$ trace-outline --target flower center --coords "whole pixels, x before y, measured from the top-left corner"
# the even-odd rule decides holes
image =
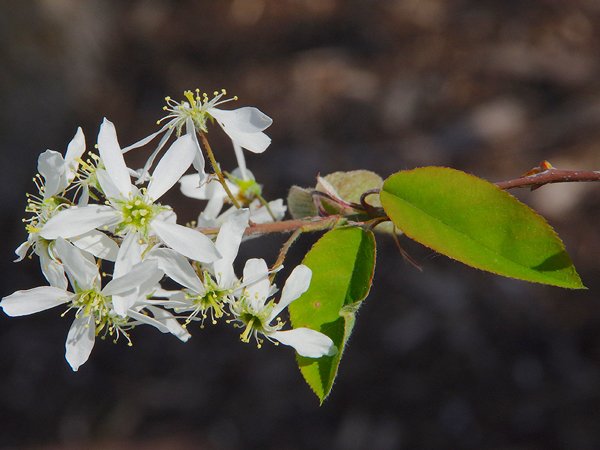
[[[76,316],[78,317],[82,314],[85,316],[92,316],[95,324],[95,333],[97,336],[103,333],[100,338],[104,339],[107,335],[114,336],[115,342],[122,333],[128,341],[128,345],[132,345],[126,330],[130,330],[133,326],[128,323],[128,319],[117,314],[111,309],[111,298],[103,295],[95,290],[92,289],[79,292],[73,301],[70,309],[77,308]]]
[[[269,340],[268,334],[277,331],[282,328],[284,324],[278,317],[273,325],[269,324],[271,313],[275,305],[272,300],[261,308],[257,309],[245,294],[232,306],[232,310],[236,316],[236,320],[240,323],[240,327],[245,329],[240,336],[241,342],[249,343],[252,336],[257,343],[258,348],[261,348],[264,339],[259,338],[257,334],[262,334]]]
[[[240,202],[244,204],[248,204],[256,198],[261,198],[262,190],[261,185],[253,179],[244,179],[236,177],[229,173],[228,172],[227,176],[229,180],[236,185],[239,189],[237,196],[237,198]]]
[[[186,299],[192,303],[195,307],[194,312],[185,320],[188,325],[196,316],[201,315],[201,327],[203,328],[204,321],[210,313],[212,324],[216,324],[218,319],[222,317],[225,313],[224,309],[224,305],[227,301],[232,290],[220,288],[212,278],[209,273],[205,271],[203,275],[205,291],[202,295],[188,291],[185,292]]]
[[[62,205],[68,205],[69,202],[66,199],[54,196],[43,200],[42,196],[26,193],[27,205],[25,209],[26,213],[32,214],[31,217],[22,219],[28,234],[35,234],[39,232],[43,226],[52,216],[58,212]],[[43,186],[40,190],[41,195],[43,192]]]
[[[89,158],[85,160],[82,158],[77,158],[77,163],[79,164],[76,176],[76,180],[72,183],[76,186],[76,196],[78,191],[83,188],[89,189],[90,187],[101,190],[96,173],[99,167],[103,167],[99,156],[93,153],[89,153]],[[94,196],[92,197],[96,199],[98,199]]]
[[[147,237],[148,232],[148,228],[151,221],[160,211],[162,208],[158,205],[153,204],[150,200],[143,195],[138,194],[133,196],[129,199],[118,202],[119,204],[122,215],[122,221],[118,228],[119,232],[130,230],[138,231]]]
[[[181,135],[182,130],[189,118],[197,131],[208,132],[206,124],[207,120],[211,117],[209,110],[218,105],[231,101],[237,100],[237,96],[223,100],[220,99],[226,94],[226,90],[222,88],[221,92],[215,91],[211,100],[206,92],[201,93],[198,88],[193,92],[189,90],[183,93],[185,100],[179,102],[174,100],[170,96],[165,98],[166,104],[162,109],[170,114],[156,122],[159,124],[164,120],[168,120],[171,125],[176,128],[177,136]]]

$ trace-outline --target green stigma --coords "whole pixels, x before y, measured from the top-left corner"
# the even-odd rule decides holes
[[[120,208],[122,215],[122,220],[118,228],[119,233],[126,230],[133,230],[139,232],[144,236],[148,235],[150,221],[163,209],[160,205],[154,204],[142,194],[135,195],[128,199],[117,202]]]
[[[203,294],[198,294],[187,291],[185,294],[186,298],[195,308],[191,315],[185,320],[188,325],[196,316],[201,315],[201,328],[204,322],[210,313],[212,325],[216,324],[217,320],[225,315],[224,306],[232,290],[220,288],[207,271],[203,271],[203,276],[205,291]]]
[[[70,309],[74,308],[78,309],[76,315],[92,316],[95,324],[95,335],[102,335],[103,340],[107,335],[115,337],[115,342],[122,333],[128,341],[128,345],[132,345],[128,335],[125,330],[133,327],[128,324],[128,319],[115,314],[110,308],[111,298],[103,295],[95,290],[90,289],[79,292],[73,301]]]

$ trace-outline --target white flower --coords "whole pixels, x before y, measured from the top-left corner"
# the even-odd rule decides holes
[[[226,103],[237,100],[237,97],[221,100],[226,94],[225,90],[213,93],[214,97],[209,100],[207,93],[202,93],[197,89],[194,94],[191,90],[183,93],[187,101],[177,102],[168,97],[165,109],[169,114],[163,120],[167,120],[167,126],[174,127],[180,133],[188,118],[192,119],[193,123],[197,130],[207,132],[206,122],[210,118],[214,118],[234,143],[254,153],[263,153],[270,144],[271,140],[263,131],[272,124],[272,120],[258,109],[254,107],[244,107],[233,110],[223,110],[216,107]]]
[[[186,135],[176,140],[162,158],[153,173],[147,189],[139,189],[131,183],[129,171],[125,164],[114,126],[111,122],[105,119],[101,127],[98,139],[98,147],[101,160],[106,170],[97,170],[96,175],[109,204],[67,208],[48,220],[40,232],[44,239],[69,238],[80,235],[101,227],[110,228],[116,233],[126,238],[130,234],[146,239],[151,235],[158,237],[164,244],[191,259],[209,264],[220,257],[212,241],[205,235],[195,230],[173,223],[174,216],[170,208],[154,203],[171,188],[189,167],[194,157],[195,149],[190,137]]]
[[[179,180],[181,192],[187,197],[202,200],[209,200],[200,216],[204,217],[208,220],[214,219],[218,216],[222,209],[224,204],[229,201],[228,195],[223,187],[218,180],[213,178],[206,182],[201,181],[197,174],[185,175]],[[239,188],[228,180],[225,180],[234,197],[238,198]]]
[[[75,318],[67,336],[65,357],[74,371],[87,361],[92,350],[97,335],[118,337],[123,334],[130,343],[127,331],[134,327],[138,322],[118,314],[115,309],[115,304],[125,298],[132,297],[143,306],[146,297],[155,288],[164,273],[158,269],[156,261],[145,261],[137,264],[119,277],[115,277],[102,288],[99,270],[95,262],[81,251],[60,237],[56,242],[56,246],[60,253],[67,274],[74,288],[73,292],[50,286],[45,286],[16,292],[2,299],[0,305],[8,316],[22,316],[42,311],[66,303],[69,309],[75,309]]]
[[[75,178],[79,165],[79,161],[86,148],[85,139],[82,129],[79,127],[75,135],[68,145],[65,157],[56,151],[48,150],[41,154],[38,160],[38,172],[44,177],[45,183],[45,188],[43,192],[44,200],[52,197],[64,191]]]
[[[80,158],[85,148],[85,140],[80,127],[68,146],[65,158],[58,152],[47,150],[38,157],[38,167],[39,175],[34,178],[39,194],[27,194],[27,203],[26,212],[32,215],[24,220],[28,238],[15,251],[18,257],[16,261],[22,261],[30,249],[40,258],[42,273],[51,285],[60,288],[66,288],[67,283],[62,266],[59,262],[61,256],[54,253],[52,241],[42,238],[39,233],[47,221],[62,210],[70,205],[69,201],[61,195],[75,178]],[[118,248],[117,244],[107,236],[99,231],[93,230],[82,235],[73,237],[72,242],[81,249],[89,252],[98,257],[109,260],[114,261]]]
[[[180,311],[190,311],[187,321],[188,323],[200,315],[202,324],[209,314],[213,324],[224,315],[223,306],[233,300],[233,294],[239,283],[235,275],[233,264],[238,252],[245,230],[248,225],[249,210],[245,209],[239,209],[221,226],[216,241],[216,248],[223,257],[212,264],[205,267],[201,278],[185,259],[172,250],[166,249],[155,249],[149,253],[148,258],[156,258],[159,266],[170,278],[182,285],[185,289],[169,296],[169,300],[161,303],[161,305]]]
[[[167,105],[163,108],[168,114],[158,122],[166,122],[160,130],[134,144],[123,149],[124,152],[145,145],[160,134],[165,133],[158,146],[149,159],[141,174],[142,177],[147,173],[155,157],[174,131],[180,136],[185,125],[186,133],[193,135],[198,151],[200,147],[196,137],[196,130],[202,132],[208,132],[207,123],[210,118],[216,120],[223,130],[232,140],[237,160],[243,174],[246,170],[245,160],[241,149],[244,148],[254,153],[261,153],[265,151],[272,141],[263,131],[272,124],[272,119],[254,107],[244,107],[232,110],[223,110],[216,107],[225,103],[236,100],[237,97],[222,100],[222,96],[227,95],[225,90],[213,92],[213,98],[209,99],[208,94],[201,93],[197,88],[195,92],[189,91],[184,92],[185,100],[178,102],[169,97],[165,98]],[[204,159],[200,153],[200,158],[197,158],[194,165],[203,179],[204,175]]]
[[[231,305],[231,310],[240,326],[245,328],[241,336],[242,342],[249,342],[253,336],[260,348],[263,340],[257,336],[260,334],[270,341],[276,341],[293,347],[299,355],[312,358],[334,355],[337,350],[332,340],[322,333],[308,328],[298,328],[284,331],[280,331],[284,324],[278,316],[289,304],[301,296],[309,287],[312,274],[311,270],[305,265],[300,265],[295,268],[287,279],[278,303],[267,299],[275,292],[276,288],[270,284],[268,277],[268,267],[263,259],[249,259],[245,265],[242,282],[244,286],[238,300]]]
[[[204,209],[200,214],[197,221],[198,227],[219,227],[232,215],[236,213],[237,208],[232,207],[221,213],[223,206],[229,202],[229,197],[218,180],[213,179],[205,183],[199,182],[198,175],[184,175],[179,181],[181,192],[188,197],[201,200],[208,200]],[[250,212],[249,220],[254,223],[266,223],[281,220],[284,216],[287,209],[281,198],[268,202],[267,207],[255,196],[261,194],[261,186],[255,181],[251,171],[247,172],[248,179],[244,180],[235,176],[240,172],[236,169],[226,182],[233,195],[241,204],[248,205]]]

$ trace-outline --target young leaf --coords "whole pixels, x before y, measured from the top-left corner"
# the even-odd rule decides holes
[[[303,261],[313,272],[311,283],[307,292],[289,306],[290,316],[293,327],[306,327],[317,330],[329,336],[334,342],[338,351],[334,356],[316,359],[297,357],[298,364],[303,376],[322,403],[331,390],[345,346],[353,328],[356,311],[370,290],[375,264],[375,241],[372,233],[356,227],[349,227],[330,230],[308,252]]]
[[[509,194],[488,181],[454,169],[439,167],[426,167],[395,173],[385,181],[380,196],[384,210],[396,226],[412,239],[436,251],[473,267],[497,274],[522,280],[575,289],[584,287],[560,239],[544,218]]]
[[[380,189],[383,183],[383,179],[376,173],[366,170],[356,170],[346,172],[338,171],[322,177],[333,186],[341,198],[349,202],[359,203],[361,195],[366,191],[373,189]],[[381,206],[378,201],[377,197],[374,196],[370,199],[373,206]],[[323,190],[319,184],[317,184],[317,190]]]
[[[291,215],[294,219],[300,219],[306,217],[318,216],[318,211],[316,207],[310,190],[294,185],[289,189],[287,200],[288,208]]]

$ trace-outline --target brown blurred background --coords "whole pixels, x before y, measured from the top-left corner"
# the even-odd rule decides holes
[[[546,159],[559,168],[600,168],[600,0],[433,0],[282,0],[160,1],[24,0],[0,3],[0,151],[2,227],[0,296],[44,283],[35,260],[12,265],[12,250],[26,237],[20,221],[39,153],[47,148],[62,151],[80,124],[92,146],[103,115],[115,122],[123,145],[154,131],[166,94],[177,98],[184,89],[226,89],[244,105],[255,105],[275,119],[269,133],[274,143],[264,155],[248,159],[268,198],[284,197],[290,184],[311,185],[317,173],[364,168],[386,175],[401,169],[425,165],[448,165],[497,181],[517,176]],[[289,348],[243,346],[229,326],[208,327],[184,345],[153,330],[137,329],[133,349],[99,340],[89,362],[75,375],[64,362],[64,341],[70,321],[55,310],[20,319],[0,318],[0,448],[79,449],[184,449],[600,449],[600,186],[574,183],[515,193],[546,215],[563,238],[589,290],[575,292],[499,278],[461,266],[410,242],[403,243],[424,268],[422,274],[404,262],[388,239],[381,238],[375,284],[362,309],[331,397],[321,408],[299,374]],[[280,238],[246,244],[241,255],[274,258]],[[192,219],[201,207],[174,194],[164,200],[175,203],[182,221]],[[234,155],[219,129],[210,134],[225,166],[231,167]],[[291,258],[297,263],[312,241],[306,237]],[[141,150],[128,161],[138,165],[145,155]]]

